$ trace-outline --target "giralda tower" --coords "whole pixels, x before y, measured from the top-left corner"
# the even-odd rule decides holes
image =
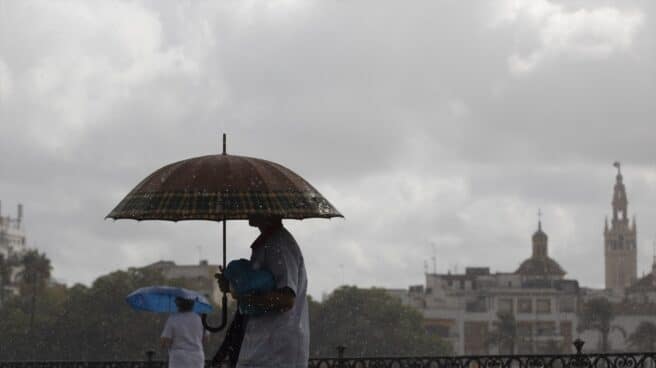
[[[637,250],[636,245],[637,233],[635,219],[629,221],[627,212],[628,202],[619,163],[615,161],[614,165],[617,169],[616,182],[614,188],[613,198],[611,203],[613,212],[610,228],[607,217],[605,223],[604,235],[605,251],[605,287],[619,293],[623,293],[624,289],[636,281],[637,273]]]

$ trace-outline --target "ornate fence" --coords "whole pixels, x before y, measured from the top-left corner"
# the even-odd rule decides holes
[[[575,346],[578,352],[574,354],[552,355],[496,355],[474,356],[432,357],[388,357],[354,358],[345,357],[345,347],[338,347],[338,356],[333,358],[314,358],[309,361],[309,368],[656,368],[656,352],[639,353],[585,354],[581,352],[583,341],[577,340]],[[167,361],[153,361],[151,352],[144,361],[94,361],[84,362],[72,361],[0,362],[0,368],[167,368]],[[206,367],[211,367],[208,361]]]

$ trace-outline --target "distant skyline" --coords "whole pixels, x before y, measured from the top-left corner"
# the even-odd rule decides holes
[[[105,215],[145,176],[167,163],[219,151],[220,133],[228,133],[228,152],[276,161],[306,178],[342,212],[346,219],[286,221],[306,256],[310,293],[317,297],[342,283],[397,288],[423,283],[424,261],[431,266],[434,243],[437,272],[487,265],[493,271],[514,271],[531,253],[531,240],[541,208],[543,229],[549,236],[549,254],[582,286],[603,287],[603,219],[610,214],[616,161],[621,161],[631,214],[637,216],[639,276],[650,270],[656,233],[656,103],[656,2],[645,0],[563,0],[450,2],[418,1],[411,4],[391,1],[338,2],[307,0],[196,2],[120,1],[92,3],[80,0],[56,2],[0,0],[0,197],[5,215],[23,202],[28,245],[46,252],[54,264],[54,277],[70,283],[87,283],[110,271],[169,259],[180,264],[197,263],[200,254],[214,264],[219,260],[219,224],[207,222],[170,223],[103,220]],[[258,233],[243,222],[228,223],[228,258],[248,257],[250,243]]]

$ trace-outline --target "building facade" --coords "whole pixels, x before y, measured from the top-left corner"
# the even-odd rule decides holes
[[[4,299],[11,295],[18,295],[19,289],[16,283],[17,277],[22,269],[22,267],[14,262],[10,263],[12,259],[14,260],[26,252],[26,236],[23,227],[23,208],[21,204],[18,204],[17,211],[17,215],[14,219],[10,215],[5,216],[2,211],[2,204],[0,201],[0,256],[4,262],[3,267],[9,267],[0,274],[0,302],[0,306],[4,303]],[[2,278],[6,271],[5,279]]]
[[[426,284],[409,288],[405,295],[399,290],[391,290],[390,294],[401,298],[404,304],[413,306],[423,313],[426,329],[451,343],[455,354],[524,353],[543,353],[570,352],[577,320],[576,315],[578,303],[578,281],[564,279],[565,272],[557,262],[548,256],[548,239],[540,224],[532,239],[532,255],[521,264],[515,272],[493,273],[486,267],[468,267],[463,274],[426,274]],[[501,314],[513,315],[517,329],[517,335],[512,343],[495,344],[494,338]]]
[[[10,216],[4,216],[2,210],[2,206],[0,201],[0,254],[7,258],[12,255],[19,255],[25,252],[26,248],[26,236],[23,227],[23,208],[21,204],[18,204],[17,211],[17,215],[14,219]]]
[[[627,288],[637,281],[637,231],[635,219],[629,222],[628,213],[628,201],[622,175],[620,169],[620,164],[616,161],[617,172],[612,201],[612,217],[610,227],[606,218],[604,233],[605,275],[605,288],[611,290],[618,295],[622,295]]]
[[[537,230],[532,237],[532,254],[513,273],[493,273],[486,267],[468,267],[464,274],[426,274],[426,285],[412,286],[407,290],[390,290],[389,294],[400,298],[404,304],[416,307],[424,316],[426,329],[450,342],[456,354],[521,353],[540,353],[571,352],[573,339],[580,338],[586,341],[587,351],[601,351],[602,346],[599,330],[579,330],[578,313],[588,302],[600,298],[606,299],[612,307],[609,324],[608,341],[610,351],[628,351],[633,349],[628,338],[642,322],[656,323],[656,253],[651,271],[637,279],[637,229],[635,218],[629,221],[627,197],[619,162],[615,162],[617,172],[613,191],[611,220],[606,219],[604,230],[604,257],[605,285],[604,289],[580,288],[577,280],[565,279],[566,271],[548,254],[548,238],[539,221]],[[511,346],[501,344],[494,335],[499,321],[499,315],[504,313],[514,316],[517,336]]]

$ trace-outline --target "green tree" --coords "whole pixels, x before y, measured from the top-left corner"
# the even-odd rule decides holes
[[[12,265],[4,254],[0,254],[0,307],[4,305],[6,297],[6,288],[9,284],[12,270]]]
[[[444,355],[451,353],[447,343],[438,337],[428,334],[423,325],[423,316],[413,308],[402,305],[400,300],[389,295],[383,289],[362,289],[346,286],[335,290],[322,304],[309,299],[311,341],[311,356],[321,357],[334,356],[336,347],[342,345],[347,347],[347,353],[352,356]]]
[[[611,303],[606,298],[593,298],[584,304],[580,311],[578,328],[579,332],[587,330],[594,330],[600,332],[600,342],[598,348],[600,352],[608,352],[610,348],[608,337],[612,327],[612,322],[615,317]]]
[[[50,277],[51,267],[50,261],[45,254],[40,253],[36,250],[30,250],[22,256],[21,263],[23,269],[19,273],[21,280],[20,288],[22,295],[30,295],[30,304],[29,308],[30,314],[30,321],[29,328],[30,334],[33,334],[35,309],[36,309],[37,296],[46,285]]]
[[[35,307],[33,325],[33,332],[30,331],[31,305],[31,296],[19,296],[7,299],[5,306],[0,311],[0,350],[0,360],[39,359],[44,358],[43,353],[49,351],[50,345],[46,342],[56,340],[56,332],[52,328],[51,322],[56,315],[60,313],[62,303],[64,299],[65,288],[61,287],[43,289],[39,295],[40,302]]]
[[[168,315],[134,311],[125,301],[125,297],[131,292],[141,287],[155,285],[176,285],[185,287],[187,280],[165,280],[158,271],[133,269],[126,271],[117,271],[98,278],[90,287],[78,284],[70,288],[53,286],[48,286],[41,290],[39,296],[40,302],[35,305],[33,328],[35,333],[30,334],[30,314],[31,295],[23,295],[9,299],[5,308],[0,309],[0,360],[23,360],[27,359],[46,360],[139,360],[144,358],[145,350],[155,350],[159,359],[165,358],[165,352],[158,349],[159,336]],[[222,333],[211,335],[210,343],[205,349],[207,356],[211,357],[218,347],[222,339]]]
[[[494,329],[491,331],[488,339],[488,343],[493,346],[498,346],[500,352],[510,354],[514,354],[516,351],[516,347],[519,342],[518,326],[514,314],[511,312],[497,312],[497,321],[494,322]]]
[[[158,273],[135,270],[114,272],[96,279],[90,288],[79,285],[71,289],[63,309],[63,313],[56,321],[55,328],[64,339],[74,343],[60,346],[59,354],[63,359],[105,360],[128,359],[142,359],[144,351],[156,348],[157,340],[166,315],[134,311],[125,302],[125,297],[131,292],[141,287],[166,283]]]
[[[636,350],[643,352],[652,352],[656,350],[656,324],[648,321],[642,321],[638,326],[634,332],[630,334],[627,340],[630,347]]]

